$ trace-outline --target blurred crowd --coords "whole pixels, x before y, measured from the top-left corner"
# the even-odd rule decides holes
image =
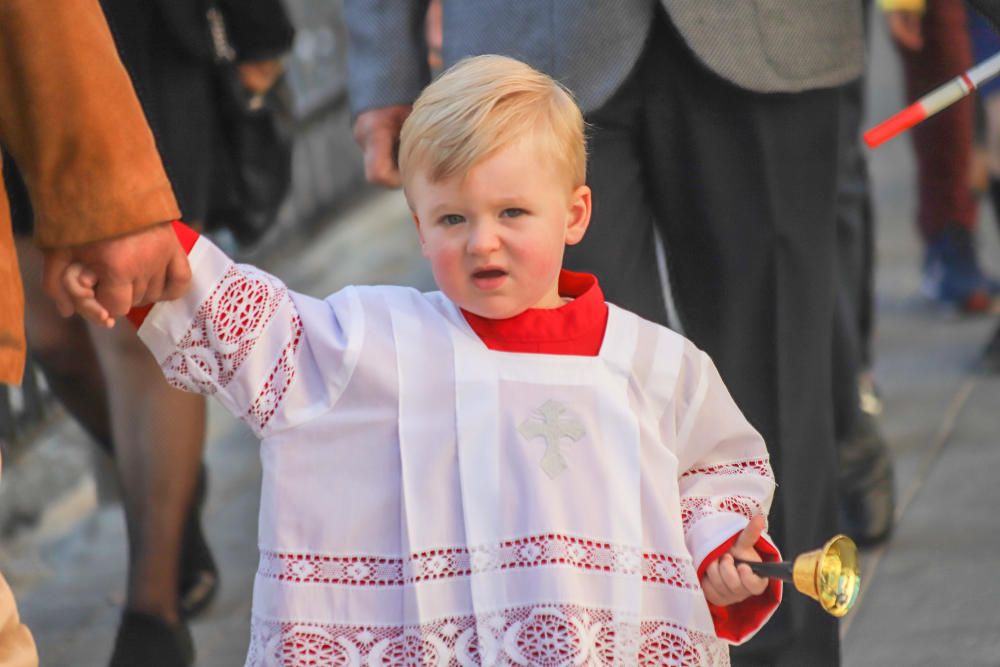
[[[899,53],[908,103],[1000,49],[996,3],[930,0],[778,2],[753,25],[743,16],[711,23],[726,1],[690,4],[633,0],[561,12],[554,3],[344,1],[343,15],[350,39],[348,74],[352,123],[369,183],[399,187],[395,150],[413,99],[434,75],[466,56],[494,52],[517,57],[556,77],[573,92],[589,126],[589,183],[594,193],[594,217],[587,240],[567,255],[568,267],[597,274],[608,300],[684,333],[713,357],[739,406],[767,442],[779,487],[768,529],[788,555],[814,548],[839,531],[865,547],[881,544],[892,536],[895,501],[892,449],[879,428],[881,400],[874,372],[876,225],[862,136],[866,31],[883,20]],[[281,121],[282,62],[293,45],[294,26],[280,0],[75,0],[0,0],[0,143],[14,239],[0,269],[10,286],[23,276],[24,298],[0,291],[12,303],[24,303],[24,343],[17,307],[9,306],[0,339],[11,355],[1,380],[18,384],[23,346],[35,361],[52,395],[115,463],[128,528],[128,591],[110,665],[188,665],[195,656],[188,624],[214,600],[221,575],[200,522],[211,474],[202,461],[205,436],[205,398],[171,388],[127,321],[107,331],[67,314],[50,276],[70,257],[91,259],[129,286],[119,312],[175,294],[187,280],[169,242],[145,255],[121,246],[162,232],[162,223],[180,218],[208,234],[227,233],[248,248],[266,232],[288,187],[291,139]],[[998,313],[1000,282],[980,266],[977,238],[981,204],[1000,215],[1000,79],[908,132],[916,158],[919,199],[913,229],[923,245],[922,292],[926,299],[969,318]],[[789,597],[762,633],[732,652],[734,665],[839,665],[837,624],[808,600]],[[32,665],[32,644],[8,602],[7,635],[0,634],[0,665]],[[984,370],[1000,373],[1000,328],[981,356]],[[96,109],[75,98],[96,86],[107,92]],[[30,111],[39,104],[73,109],[72,118]],[[111,32],[117,52],[95,49]],[[56,70],[63,80],[40,84]]]

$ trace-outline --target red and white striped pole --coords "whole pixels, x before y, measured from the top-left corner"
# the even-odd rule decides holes
[[[975,90],[983,83],[1000,73],[1000,54],[999,52],[922,97],[911,105],[864,133],[863,138],[869,148],[874,148],[951,105]]]

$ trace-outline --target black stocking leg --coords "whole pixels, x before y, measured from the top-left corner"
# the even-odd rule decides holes
[[[143,346],[129,323],[122,321],[111,331],[90,328],[102,365],[106,372],[117,461],[122,486],[129,540],[130,565],[127,602],[128,609],[155,615],[169,622],[178,621],[178,567],[186,518],[194,496],[202,452],[205,423],[205,403],[203,397],[178,391],[167,385],[153,357]]]

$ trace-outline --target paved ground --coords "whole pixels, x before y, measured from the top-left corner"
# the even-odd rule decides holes
[[[930,306],[917,295],[919,247],[913,229],[912,162],[906,142],[897,140],[871,156],[879,223],[877,378],[885,399],[883,426],[897,456],[898,528],[890,544],[863,556],[864,583],[860,605],[842,624],[845,666],[946,665],[1000,665],[999,558],[1000,533],[995,513],[1000,504],[1000,487],[992,477],[1000,468],[999,416],[1000,377],[978,376],[973,369],[978,352],[997,324],[995,318],[959,319]],[[125,554],[123,525],[117,506],[98,504],[94,476],[86,475],[49,508],[40,527],[3,547],[2,561],[40,646],[43,666],[88,667],[106,663],[124,591]],[[242,665],[246,646],[255,548],[260,463],[251,433],[213,407],[207,456],[213,481],[206,512],[207,531],[222,567],[223,587],[219,600],[193,627],[201,666]],[[266,265],[298,289],[317,294],[327,293],[349,281],[430,285],[429,276],[419,256],[403,202],[397,194],[384,194],[362,200],[320,230],[268,259]],[[6,482],[29,478],[35,469],[82,457],[82,436],[70,425],[60,421],[42,437],[38,457],[12,466]],[[882,118],[899,107],[895,62],[880,37],[871,55],[877,66],[871,85],[871,117]],[[993,217],[983,211],[983,255],[1000,275],[1000,249]]]

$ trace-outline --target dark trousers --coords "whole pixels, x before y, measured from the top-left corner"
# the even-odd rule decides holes
[[[859,142],[863,104],[864,79],[860,78],[841,89],[841,150],[836,219],[837,241],[837,282],[838,286],[834,338],[834,397],[836,434],[838,442],[847,441],[857,432],[861,415],[858,388],[858,377],[862,370],[872,367],[871,350],[874,322],[874,224],[867,170],[867,162]]]
[[[737,403],[767,442],[779,486],[770,517],[770,533],[787,556],[818,547],[836,532],[836,454],[833,440],[831,357],[834,313],[835,201],[838,146],[839,89],[817,90],[793,94],[760,94],[743,91],[702,68],[663,16],[652,29],[645,52],[629,80],[604,107],[587,116],[592,125],[589,182],[594,191],[594,218],[585,240],[566,255],[570,268],[597,272],[608,299],[660,323],[666,322],[653,249],[654,223],[663,236],[676,303],[686,335],[712,356]],[[734,664],[833,665],[840,663],[837,625],[817,604],[786,587],[785,600],[776,615],[747,646],[733,651]]]

